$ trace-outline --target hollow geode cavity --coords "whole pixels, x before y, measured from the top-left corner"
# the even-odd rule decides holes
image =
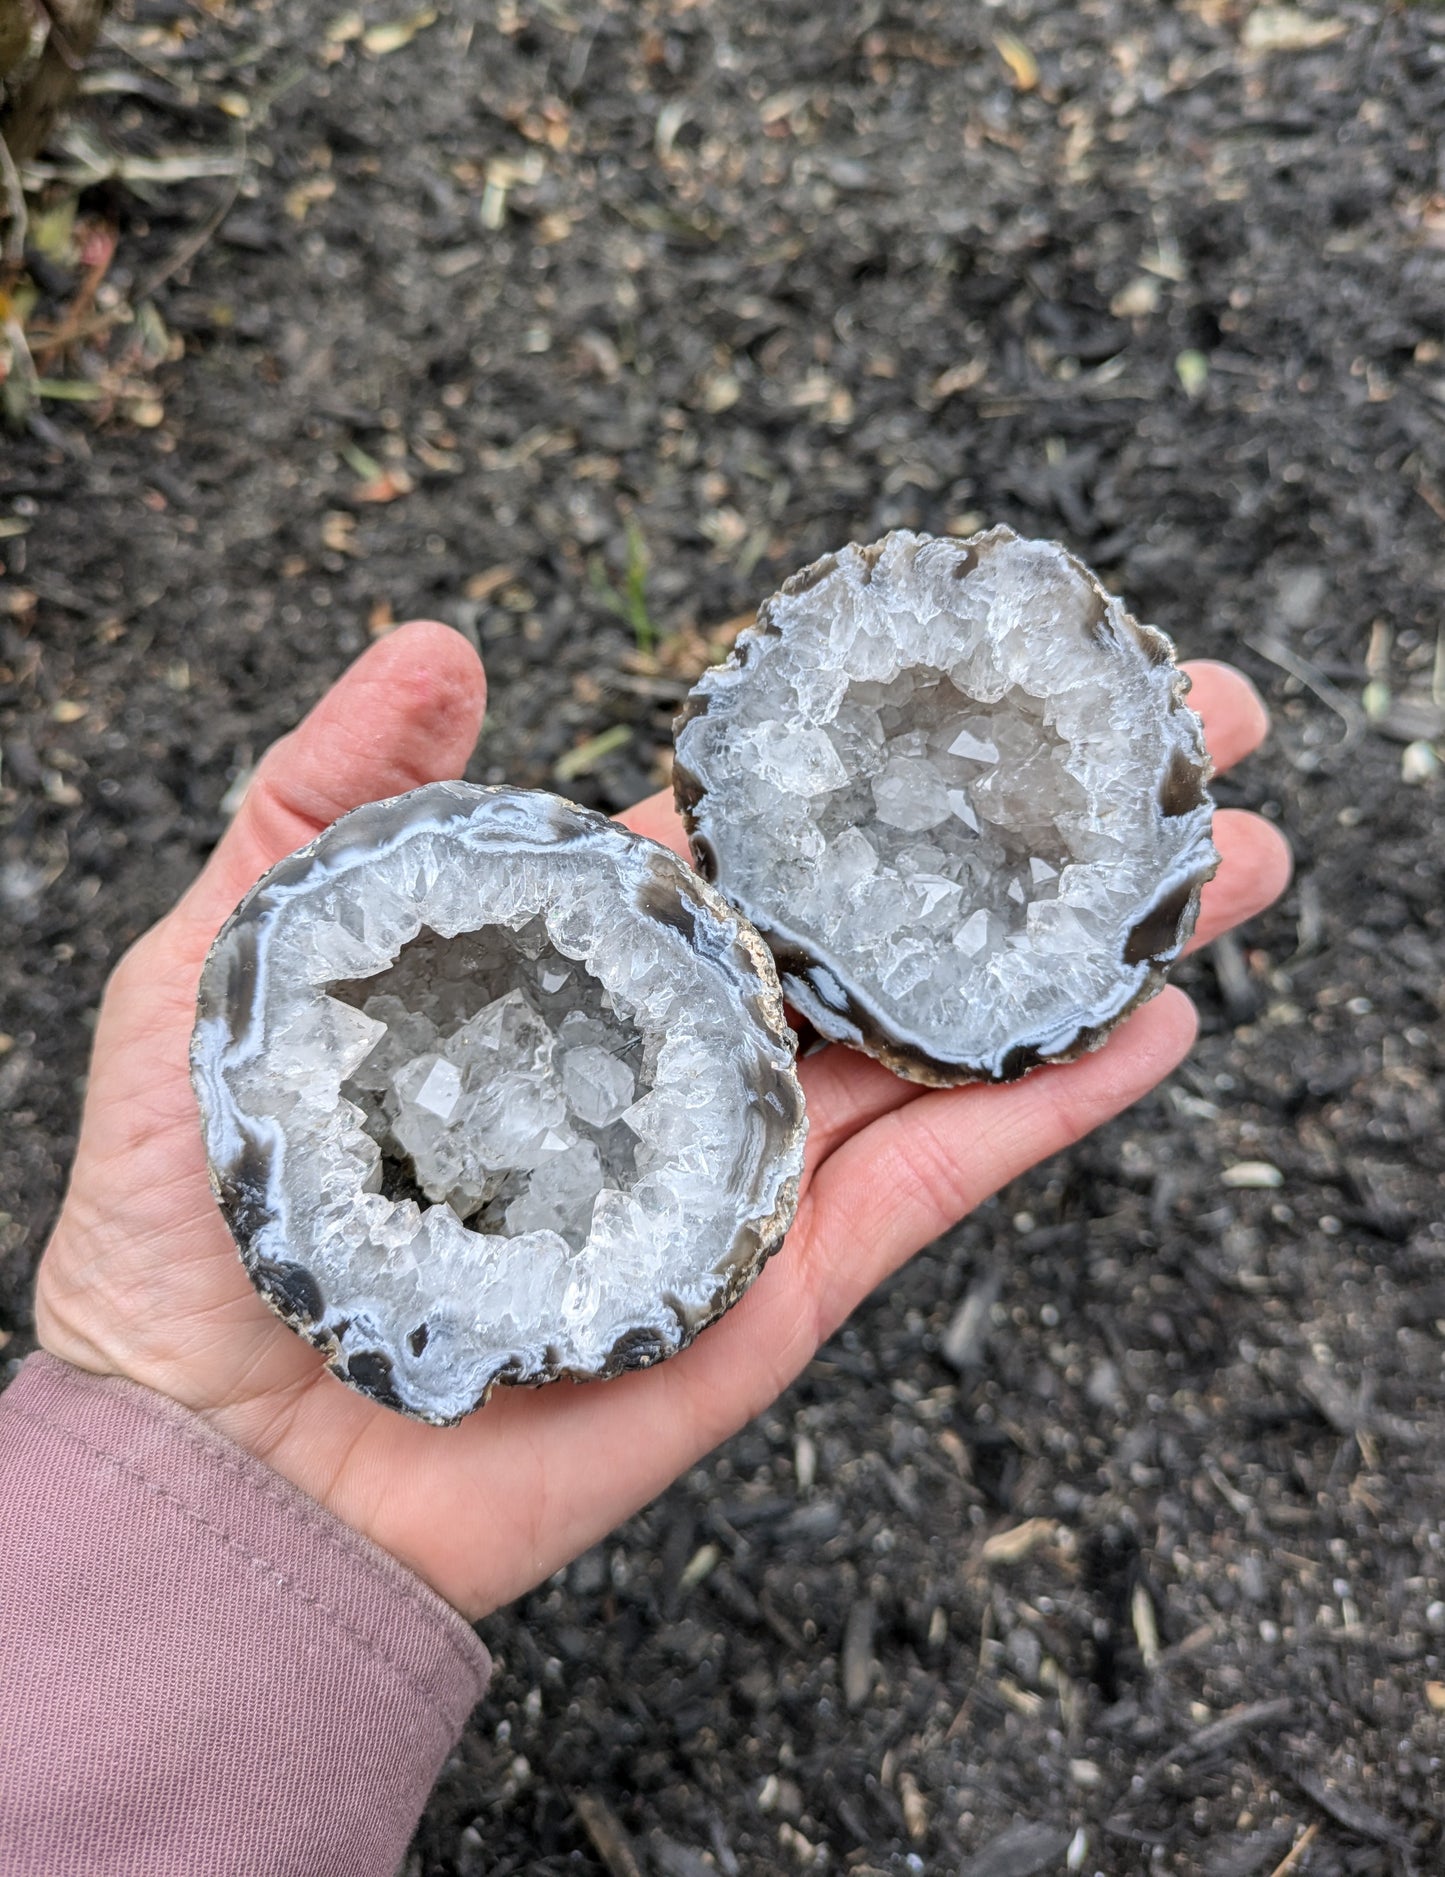
[[[588,811],[542,793],[442,783],[352,812],[265,875],[220,934],[204,967],[191,1058],[215,1191],[254,1283],[276,1311],[324,1352],[337,1375],[376,1399],[430,1422],[450,1423],[484,1401],[493,1384],[611,1376],[670,1356],[735,1301],[782,1239],[795,1207],[805,1124],[776,974],[757,933],[671,853]]]
[[[911,1080],[935,1085],[1013,1078],[1043,1061],[1068,1059],[1097,1044],[1127,1012],[1155,992],[1193,929],[1202,886],[1218,864],[1211,840],[1210,761],[1168,638],[1133,619],[1086,567],[1056,543],[1023,540],[1002,526],[964,541],[899,532],[870,547],[850,546],[796,574],[762,609],[726,664],[704,675],[678,717],[676,789],[699,867],[762,933],[777,959],[786,997],[826,1037],[859,1047]]]

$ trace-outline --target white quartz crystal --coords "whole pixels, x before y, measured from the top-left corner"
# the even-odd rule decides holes
[[[1200,886],[1215,866],[1203,736],[1165,636],[1136,622],[1065,549],[996,529],[967,541],[897,533],[871,548],[850,547],[804,571],[767,604],[726,665],[704,675],[679,721],[675,778],[699,863],[774,946],[788,997],[824,1035],[869,1049],[904,1074],[933,1083],[1008,1076],[1089,1045],[1157,985],[1191,929]]]
[[[791,1217],[802,1153],[803,1113],[776,976],[762,942],[723,900],[667,851],[552,796],[442,784],[354,812],[264,878],[217,940],[204,974],[192,1058],[214,1184],[257,1287],[358,1388],[424,1419],[450,1422],[479,1403],[493,1384],[613,1374],[670,1355],[734,1300],[778,1243]]]
[[[635,1089],[635,1077],[624,1061],[602,1048],[584,1045],[566,1051],[563,1058],[562,1079],[568,1100],[578,1119],[602,1128],[620,1118],[632,1103]]]

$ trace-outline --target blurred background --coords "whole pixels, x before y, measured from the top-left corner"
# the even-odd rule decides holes
[[[1205,1032],[1174,1082],[1123,1120],[1007,1191],[876,1297],[771,1414],[520,1608],[482,1626],[499,1671],[420,1827],[410,1877],[559,1871],[649,1877],[817,1872],[1375,1874],[1437,1871],[1445,1858],[1445,1150],[1441,1146],[1445,669],[1445,15],[1435,5],[1013,0],[511,0],[287,7],[260,0],[132,0],[101,27],[74,110],[24,170],[26,228],[10,214],[0,317],[0,1363],[32,1348],[29,1289],[73,1142],[92,1016],[109,965],[192,877],[265,750],[370,640],[418,613],[449,620],[484,652],[493,704],[471,776],[545,786],[612,810],[667,782],[672,712],[784,575],[846,540],[994,523],[1064,540],[1188,655],[1236,659],[1271,699],[1274,739],[1218,792],[1288,830],[1300,871],[1283,905],[1184,968]]]

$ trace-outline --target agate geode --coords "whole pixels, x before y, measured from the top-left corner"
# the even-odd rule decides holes
[[[723,899],[666,850],[555,796],[444,783],[354,811],[265,875],[221,933],[204,967],[192,1058],[214,1187],[253,1281],[278,1313],[325,1352],[335,1373],[375,1398],[431,1422],[450,1423],[484,1400],[493,1385],[612,1375],[671,1355],[734,1301],[780,1242],[795,1209],[805,1121],[777,979],[761,940]]]
[[[1209,758],[1168,638],[1134,620],[1088,569],[1056,543],[1022,540],[1002,526],[964,541],[899,532],[870,547],[850,546],[795,575],[765,606],[726,664],[704,675],[678,719],[676,789],[699,867],[762,933],[777,959],[787,999],[826,1037],[862,1048],[910,1080],[939,1085],[1012,1076],[1097,1045],[1126,1012],[1155,992],[1193,929],[1201,888],[1218,863],[1210,838]]]

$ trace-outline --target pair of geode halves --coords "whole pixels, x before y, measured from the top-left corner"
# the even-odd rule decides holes
[[[676,785],[698,863],[726,900],[664,851],[556,798],[446,784],[355,812],[265,877],[218,940],[205,972],[193,1057],[214,1183],[254,1282],[352,1385],[424,1419],[455,1420],[498,1383],[613,1374],[670,1355],[737,1297],[784,1235],[795,1201],[804,1124],[776,975],[751,920],[773,948],[789,998],[822,1035],[854,1045],[922,1083],[1008,1078],[1092,1046],[1158,985],[1192,929],[1201,887],[1215,866],[1203,739],[1164,635],[1138,623],[1063,549],[997,529],[966,542],[900,534],[826,558],[785,584],[723,668],[704,677],[679,721]]]

